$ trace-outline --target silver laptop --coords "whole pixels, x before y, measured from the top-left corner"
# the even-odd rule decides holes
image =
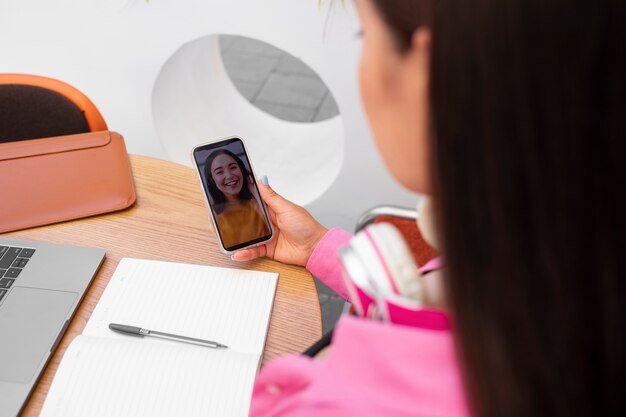
[[[0,417],[13,416],[18,414],[63,335],[72,317],[101,264],[105,255],[104,250],[98,248],[61,245],[29,241],[22,241],[0,238]]]

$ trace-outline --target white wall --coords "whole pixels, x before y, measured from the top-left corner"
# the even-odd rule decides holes
[[[321,168],[318,176],[312,164],[308,176],[323,178],[313,194],[299,196],[292,177],[275,169],[277,163],[267,155],[273,135],[248,133],[246,139],[253,142],[251,148],[264,149],[253,153],[255,167],[259,173],[267,173],[274,187],[288,197],[303,203],[327,226],[337,225],[350,229],[361,212],[377,204],[413,205],[418,197],[400,188],[387,173],[375,149],[360,105],[357,84],[357,66],[360,42],[354,35],[360,30],[351,0],[344,0],[215,0],[35,0],[0,0],[0,71],[38,74],[60,79],[73,85],[90,97],[101,111],[110,129],[118,131],[124,135],[129,152],[188,163],[175,153],[172,135],[176,125],[188,133],[201,126],[197,144],[210,139],[211,129],[202,127],[202,115],[196,117],[194,129],[185,119],[185,112],[172,104],[172,116],[168,117],[167,102],[175,91],[179,103],[189,102],[182,87],[178,92],[174,85],[154,89],[165,65],[187,46],[218,33],[241,35],[265,41],[298,57],[315,70],[326,83],[337,101],[341,117],[327,124],[328,133],[324,139],[332,136],[340,156],[333,168]],[[307,148],[285,151],[281,145],[285,162],[307,157]],[[251,121],[244,119],[231,121],[234,134]],[[205,70],[199,77],[198,85],[209,85],[211,78]],[[268,129],[279,129],[280,125],[267,119]],[[189,144],[181,142],[182,154],[187,153]],[[217,116],[206,112],[207,123]],[[187,76],[188,85],[194,85],[192,74]]]

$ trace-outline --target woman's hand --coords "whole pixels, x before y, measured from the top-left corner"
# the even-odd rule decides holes
[[[310,213],[303,208],[285,199],[274,191],[271,187],[258,181],[260,194],[267,207],[270,218],[274,227],[274,238],[266,244],[252,248],[240,250],[233,255],[232,259],[239,261],[246,261],[265,256],[284,263],[305,266],[310,256],[317,244],[328,231],[312,217]]]

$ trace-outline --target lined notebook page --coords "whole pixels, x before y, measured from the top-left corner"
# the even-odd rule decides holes
[[[116,416],[224,416],[243,417],[248,415],[253,382],[257,367],[257,359],[253,356],[230,351],[196,347],[192,345],[141,344],[136,341],[94,338],[82,335],[73,341],[65,354],[44,405],[41,416],[83,417]]]
[[[214,341],[227,345],[233,351],[252,354],[260,358],[263,351],[278,277],[277,273],[241,270],[208,266],[123,258],[96,307],[84,331],[85,335],[125,340],[131,337],[112,332],[108,327],[109,322],[141,327],[152,330]],[[167,344],[176,343],[146,336],[140,342]]]

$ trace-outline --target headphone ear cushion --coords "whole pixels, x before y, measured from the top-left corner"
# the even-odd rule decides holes
[[[389,223],[377,223],[367,227],[353,238],[351,245],[370,272],[377,285],[384,294],[396,294],[417,301],[422,301],[422,293],[418,269],[411,252],[398,229]]]

